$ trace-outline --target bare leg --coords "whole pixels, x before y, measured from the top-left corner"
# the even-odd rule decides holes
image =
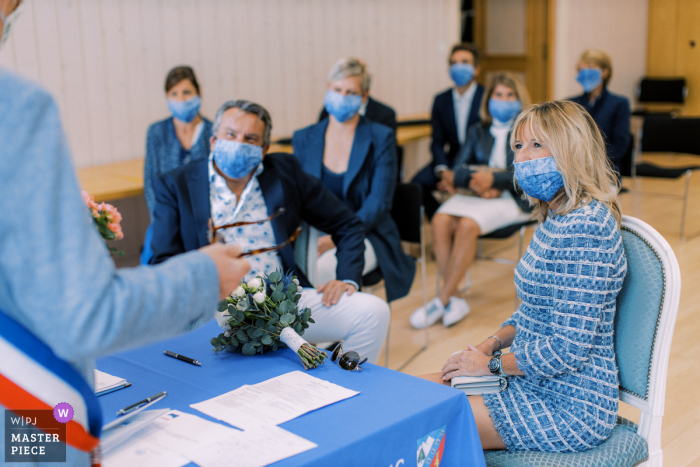
[[[481,396],[469,396],[468,398],[475,421],[483,449],[492,450],[504,450],[506,447],[495,427]],[[442,380],[440,372],[418,376],[421,378],[440,384],[449,385],[449,383]]]
[[[459,219],[458,225],[455,234],[453,246],[449,258],[447,272],[445,275],[444,285],[440,290],[439,298],[447,305],[451,296],[455,295],[458,289],[460,281],[475,259],[478,238],[480,234],[480,229],[477,223],[471,218],[464,217]]]
[[[437,265],[441,276],[444,279],[447,273],[449,260],[458,223],[459,218],[446,214],[436,213],[431,222],[434,240],[433,242]],[[444,306],[448,303],[443,302]]]

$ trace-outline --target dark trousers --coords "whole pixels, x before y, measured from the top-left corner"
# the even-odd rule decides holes
[[[435,191],[438,180],[434,174],[432,164],[429,164],[418,172],[412,179],[412,183],[417,183],[422,187],[423,193],[423,204],[425,209],[425,213],[430,221],[439,207],[439,203],[433,195],[433,191]]]

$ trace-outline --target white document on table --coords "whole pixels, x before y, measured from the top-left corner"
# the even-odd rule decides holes
[[[189,406],[214,418],[218,419],[245,430],[262,425],[278,425],[298,417],[306,413],[359,394],[359,392],[350,390],[300,371],[293,371],[254,385],[246,385],[217,397]]]
[[[198,450],[204,445],[233,436],[240,431],[201,418],[197,416],[175,410],[165,409],[157,418],[153,419],[125,441],[107,451],[103,460],[106,465],[153,465],[175,467],[189,463],[191,459],[190,453]]]
[[[146,411],[141,411],[135,414],[129,414],[128,418],[118,419],[104,427],[102,434],[101,439],[101,449],[103,454],[115,448],[146,427],[156,419],[166,413],[171,409],[166,409]]]
[[[211,444],[191,453],[190,458],[201,467],[262,467],[317,447],[316,444],[276,426],[258,426],[242,432],[238,431],[235,435]]]
[[[123,386],[127,383],[126,379],[111,375],[100,371],[95,369],[94,372],[95,393],[98,394],[118,387]]]

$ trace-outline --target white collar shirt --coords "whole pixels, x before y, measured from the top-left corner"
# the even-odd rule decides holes
[[[229,189],[224,178],[214,170],[212,157],[210,154],[208,168],[209,192],[210,196],[211,216],[215,226],[242,221],[256,221],[267,218],[269,214],[257,177],[263,172],[263,164],[259,165],[255,173],[241,194],[240,199]],[[274,246],[276,242],[271,221],[262,223],[225,229],[220,231],[226,244],[237,243],[246,251]],[[273,251],[248,257],[251,268],[243,280],[247,282],[259,275],[267,274],[279,270],[283,270],[281,261],[277,252]]]
[[[504,124],[494,119],[490,128],[490,133],[494,138],[494,142],[489,159],[489,166],[498,169],[506,169],[507,157],[507,147],[508,143],[507,136],[511,129],[514,122],[514,119]]]
[[[477,87],[476,82],[473,82],[461,96],[456,87],[452,89],[452,94],[455,116],[455,120],[457,131],[458,139],[460,146],[465,144],[466,139],[467,125],[472,103]]]

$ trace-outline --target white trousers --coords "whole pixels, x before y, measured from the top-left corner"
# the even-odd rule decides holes
[[[336,279],[336,271],[337,265],[336,248],[333,248],[323,253],[317,260],[317,285],[319,286]],[[366,237],[364,241],[365,247],[363,276],[376,269],[378,266],[376,255],[371,243]]]
[[[304,288],[301,293],[302,297],[299,302],[300,308],[309,307],[312,311],[311,317],[315,320],[304,333],[303,338],[311,343],[343,341],[343,351],[353,350],[359,353],[362,358],[367,357],[370,363],[377,363],[389,327],[390,311],[388,304],[382,299],[371,294],[356,292],[351,295],[343,294],[337,304],[327,307],[322,304],[322,294],[311,288]]]

